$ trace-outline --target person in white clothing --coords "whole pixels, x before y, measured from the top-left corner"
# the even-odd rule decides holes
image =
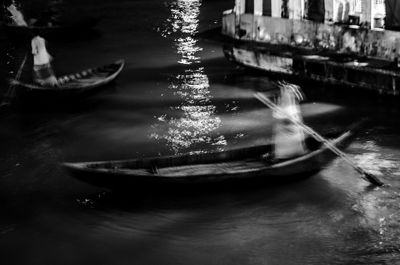
[[[58,82],[56,78],[53,70],[50,63],[52,59],[46,48],[46,43],[44,39],[39,36],[35,36],[31,42],[33,58],[34,63],[33,70],[33,78],[35,82],[41,85],[46,86],[58,86]]]
[[[274,112],[273,115],[276,121],[274,127],[273,144],[274,142],[273,158],[274,160],[287,159],[302,155],[306,152],[305,142],[304,144],[305,135],[302,129],[288,118],[289,117],[294,120],[302,122],[302,118],[300,109],[298,104],[299,100],[303,100],[303,96],[298,86],[286,83],[280,83],[280,96],[277,104],[280,108],[282,112]]]
[[[11,5],[7,7],[7,9],[10,13],[11,15],[10,17],[15,25],[20,26],[27,26],[27,24],[22,13],[20,12],[14,4],[11,4]]]

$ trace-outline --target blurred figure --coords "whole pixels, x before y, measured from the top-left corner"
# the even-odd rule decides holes
[[[31,40],[32,52],[34,61],[33,72],[33,81],[43,86],[58,86],[58,82],[55,76],[52,68],[50,63],[52,58],[48,52],[47,52],[45,40],[41,36],[36,36]]]
[[[282,112],[273,112],[273,116],[275,120],[273,140],[274,146],[273,155],[273,159],[287,159],[302,155],[306,152],[306,149],[304,141],[305,137],[303,130],[297,125],[292,122],[288,117],[297,121],[302,122],[301,112],[299,106],[299,101],[303,100],[303,95],[298,86],[286,83],[280,83],[280,95],[277,104],[280,108]]]
[[[10,17],[14,24],[18,26],[27,26],[27,24],[22,13],[18,9],[14,4],[11,4],[11,5],[7,7],[7,9],[10,13],[11,15]]]

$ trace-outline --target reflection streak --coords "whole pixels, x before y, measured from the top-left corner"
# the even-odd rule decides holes
[[[171,13],[171,17],[166,20],[168,24],[162,32],[162,36],[166,37],[174,34],[179,35],[174,40],[177,52],[180,57],[177,63],[187,66],[183,73],[177,75],[168,87],[176,95],[182,99],[182,103],[178,106],[172,107],[173,110],[177,110],[182,113],[182,117],[168,117],[165,115],[158,117],[159,124],[153,127],[159,127],[160,122],[164,123],[168,128],[159,134],[155,133],[151,134],[153,138],[166,140],[168,144],[175,153],[188,151],[195,152],[200,152],[205,147],[200,144],[205,144],[215,146],[222,146],[226,145],[226,141],[223,135],[213,135],[213,132],[221,126],[221,119],[215,115],[216,111],[216,107],[211,102],[212,97],[209,88],[210,86],[208,77],[204,72],[204,68],[199,66],[201,59],[197,54],[203,50],[198,46],[197,41],[194,36],[198,30],[201,0],[178,0],[173,2],[170,7]]]

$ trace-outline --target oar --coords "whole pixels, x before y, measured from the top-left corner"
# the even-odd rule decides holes
[[[14,97],[15,91],[15,82],[11,82],[9,88],[6,93],[5,93],[3,102],[0,104],[0,108],[1,107],[9,106],[11,102],[12,97]],[[28,52],[27,52],[19,68],[15,77],[16,82],[17,81],[19,80],[22,73],[23,68],[26,62],[28,56]]]
[[[384,183],[379,179],[375,176],[367,172],[359,166],[348,156],[343,152],[336,147],[332,142],[326,139],[319,134],[311,128],[303,123],[294,119],[288,115],[285,115],[281,108],[275,104],[269,99],[261,93],[259,92],[255,94],[256,98],[269,107],[274,111],[284,116],[289,120],[301,128],[307,133],[314,138],[326,146],[334,153],[340,157],[345,161],[364,177],[367,180],[371,183],[378,186],[382,186]]]

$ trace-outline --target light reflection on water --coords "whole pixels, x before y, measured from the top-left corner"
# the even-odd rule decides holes
[[[354,159],[357,163],[359,165],[367,171],[371,173],[379,176],[383,176],[388,174],[392,175],[399,175],[400,173],[399,169],[400,163],[395,159],[388,156],[388,152],[382,152],[374,140],[370,140],[365,142],[362,146],[358,146],[363,152],[354,156]]]
[[[224,146],[227,144],[224,135],[215,135],[215,131],[221,126],[221,119],[215,115],[216,111],[216,106],[212,104],[212,97],[210,91],[209,77],[204,73],[204,68],[199,65],[201,62],[201,57],[197,55],[203,49],[198,46],[195,36],[198,29],[201,0],[178,0],[171,3],[170,7],[171,15],[167,20],[165,27],[160,34],[165,37],[179,35],[173,39],[177,50],[177,53],[180,57],[177,63],[181,65],[187,66],[183,73],[178,74],[167,88],[175,95],[179,97],[182,101],[180,105],[171,108],[182,112],[182,117],[169,117],[167,114],[157,117],[158,122],[153,127],[154,131],[150,136],[157,140],[165,140],[172,150],[176,153],[188,151],[193,152],[201,152],[204,145],[209,146]]]
[[[380,143],[372,139],[362,139],[352,144],[349,148],[349,152],[353,154],[354,161],[366,171],[373,174],[383,180],[386,186],[379,188],[367,188],[368,182],[359,179],[360,175],[354,171],[353,174],[349,166],[345,171],[342,162],[338,159],[332,168],[333,176],[338,179],[338,172],[349,172],[341,176],[346,182],[351,181],[356,181],[356,187],[352,189],[346,189],[348,200],[352,205],[351,209],[354,215],[347,224],[349,232],[346,237],[362,242],[368,242],[368,244],[358,245],[347,245],[345,253],[357,256],[356,260],[361,264],[391,264],[398,256],[400,252],[400,231],[399,218],[400,206],[398,203],[400,196],[398,189],[399,160],[400,154],[397,148],[393,148],[393,135],[383,135],[381,134],[382,138],[391,143],[390,147],[385,147]]]
[[[176,40],[178,42],[177,47],[177,52],[183,57],[177,63],[189,65],[193,63],[199,63],[200,61],[200,57],[195,56],[195,52],[196,53],[202,50],[202,48],[196,46],[197,41],[193,38],[192,37],[188,37],[184,38],[180,38]]]

